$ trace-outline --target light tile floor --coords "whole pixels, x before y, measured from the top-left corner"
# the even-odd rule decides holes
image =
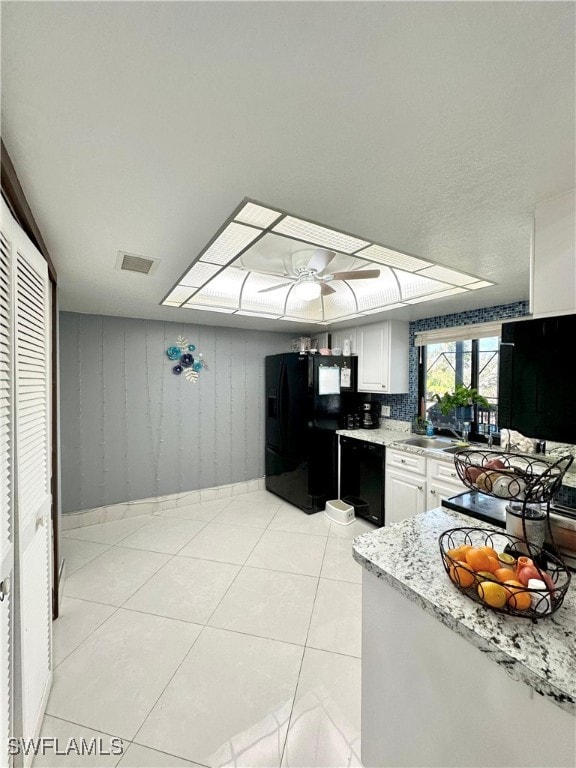
[[[54,623],[55,674],[42,735],[58,738],[61,749],[71,739],[98,739],[106,749],[112,736],[123,740],[123,755],[38,755],[34,767],[163,768],[182,766],[239,766],[259,768],[360,766],[360,670],[361,570],[351,557],[352,538],[374,527],[361,519],[346,528],[329,522],[322,513],[310,516],[263,490],[234,499],[224,499],[164,510],[160,516],[143,516],[70,530],[63,535],[63,551],[69,567],[60,619]]]

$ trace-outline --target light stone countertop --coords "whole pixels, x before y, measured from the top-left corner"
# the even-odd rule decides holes
[[[353,558],[367,570],[388,583],[451,629],[476,646],[504,669],[514,679],[525,683],[566,711],[576,715],[576,587],[573,579],[561,608],[554,614],[535,623],[528,619],[503,615],[470,599],[451,583],[442,565],[438,541],[439,535],[450,528],[477,525],[478,521],[457,512],[441,507],[358,537],[353,541]],[[502,532],[498,528],[482,523],[481,527]]]

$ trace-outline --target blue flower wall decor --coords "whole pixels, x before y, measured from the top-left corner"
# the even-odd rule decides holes
[[[202,370],[208,369],[202,353],[197,351],[195,345],[190,343],[182,336],[178,336],[176,345],[170,346],[165,352],[170,361],[179,361],[172,368],[173,374],[178,375],[184,374],[184,378],[190,382],[196,383]]]

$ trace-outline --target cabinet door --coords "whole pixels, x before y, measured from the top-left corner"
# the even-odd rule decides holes
[[[457,495],[467,490],[465,486],[455,484],[453,485],[436,481],[429,481],[427,484],[426,510],[434,509],[441,506],[443,500]]]
[[[576,313],[576,264],[575,253],[576,203],[575,192],[572,191],[539,204],[535,209],[532,254],[531,311],[535,317]]]
[[[383,323],[358,328],[358,391],[384,393],[388,391],[388,382],[385,373],[385,356],[387,352],[389,327],[387,323]]]
[[[409,389],[409,340],[408,323],[401,321],[385,321],[372,325],[359,327],[357,331],[358,355],[358,391],[392,394],[407,393]]]
[[[415,515],[425,510],[426,494],[426,482],[410,475],[393,469],[387,469],[385,488],[385,524],[387,525]]]

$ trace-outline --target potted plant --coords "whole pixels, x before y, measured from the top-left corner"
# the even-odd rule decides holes
[[[441,413],[446,416],[454,410],[457,419],[461,421],[471,421],[472,417],[472,406],[477,404],[486,409],[490,408],[488,401],[473,388],[460,384],[455,387],[454,392],[446,392],[442,396],[435,394],[434,396],[438,403]]]

